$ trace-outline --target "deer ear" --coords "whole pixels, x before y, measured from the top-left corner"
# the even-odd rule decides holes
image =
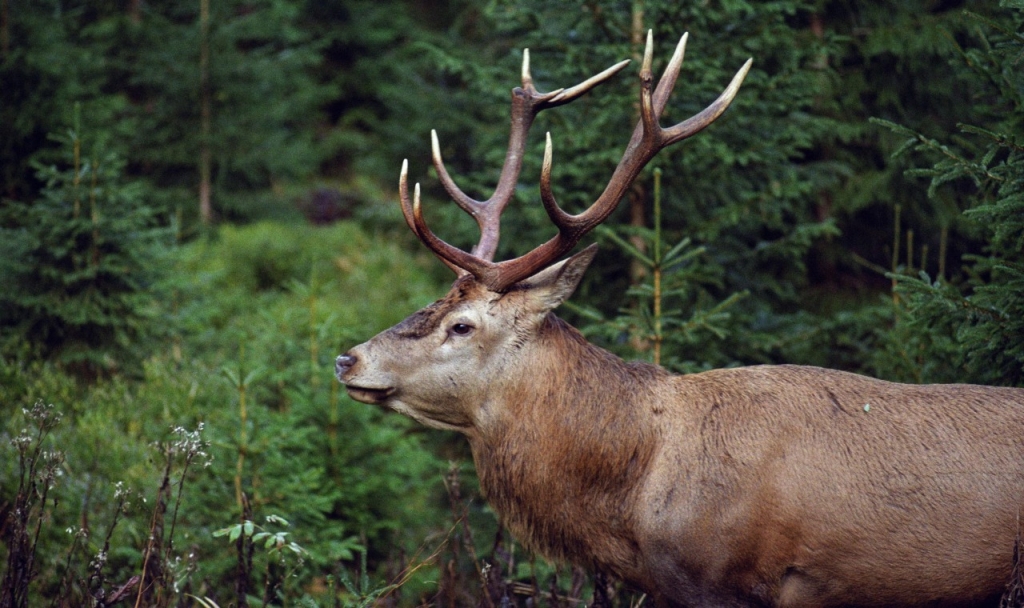
[[[528,301],[532,304],[536,312],[544,314],[554,309],[571,296],[577,287],[584,273],[594,258],[597,252],[597,244],[592,244],[579,253],[563,261],[553,265],[527,279],[517,284],[518,288],[526,292]]]

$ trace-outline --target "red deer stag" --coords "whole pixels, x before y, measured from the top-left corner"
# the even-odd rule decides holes
[[[433,133],[433,164],[447,192],[480,226],[482,238],[470,254],[436,238],[422,219],[418,190],[409,202],[406,163],[400,178],[401,203],[409,228],[459,276],[445,297],[336,359],[336,373],[352,398],[398,411],[430,427],[460,431],[468,438],[483,491],[503,522],[526,545],[551,558],[578,563],[627,581],[663,606],[971,606],[997,603],[1012,571],[1019,513],[1024,500],[1024,390],[964,385],[907,386],[828,369],[786,365],[749,367],[678,376],[650,364],[623,361],[595,346],[551,312],[572,293],[595,254],[594,246],[555,263],[610,214],[641,169],[661,148],[691,136],[715,120],[731,102],[749,68],[748,60],[719,98],[699,114],[668,129],[658,123],[680,68],[686,36],[681,40],[656,89],[652,90],[650,35],[640,74],[642,117],[603,195],[585,212],[572,216],[559,209],[550,189],[551,145],[548,137],[540,185],[543,204],[559,233],[521,258],[493,263],[501,215],[517,182],[527,132],[537,112],[572,101],[623,68],[625,61],[572,88],[540,93],[533,85],[525,53],[521,88],[513,89],[509,148],[494,196],[482,203],[465,195],[447,174]]]

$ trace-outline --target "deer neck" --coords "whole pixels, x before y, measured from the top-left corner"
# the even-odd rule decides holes
[[[550,314],[529,350],[490,399],[483,410],[501,412],[480,425],[470,441],[482,489],[506,526],[526,545],[556,559],[586,555],[592,565],[619,572],[635,558],[635,541],[631,507],[659,441],[648,414],[650,400],[658,385],[670,376],[662,368],[640,363],[628,363],[587,342],[577,330]]]

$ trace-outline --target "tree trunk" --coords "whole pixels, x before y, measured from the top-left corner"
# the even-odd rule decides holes
[[[10,48],[9,5],[9,0],[0,0],[0,57],[6,58],[9,53]]]
[[[642,60],[643,49],[646,41],[645,31],[643,22],[644,10],[643,0],[634,0],[632,7],[632,18],[630,35],[634,61],[639,65]],[[643,227],[645,223],[645,206],[646,190],[638,179],[636,180],[628,192],[629,225],[633,227]],[[635,285],[643,281],[646,274],[646,269],[640,260],[633,259],[630,266],[630,282]],[[629,242],[641,252],[646,251],[646,244],[642,236],[636,235],[629,237]],[[634,107],[636,120],[640,119],[640,108],[638,100]]]
[[[201,118],[200,137],[199,172],[200,181],[199,188],[199,205],[200,217],[204,225],[209,225],[212,220],[211,191],[211,169],[212,157],[210,147],[211,117],[211,98],[209,69],[210,59],[209,31],[210,9],[209,0],[200,0],[200,112]]]

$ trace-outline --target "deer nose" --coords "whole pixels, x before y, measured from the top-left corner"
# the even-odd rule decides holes
[[[342,377],[357,363],[358,359],[354,356],[346,353],[338,356],[336,360],[336,376],[340,382],[344,382]]]

